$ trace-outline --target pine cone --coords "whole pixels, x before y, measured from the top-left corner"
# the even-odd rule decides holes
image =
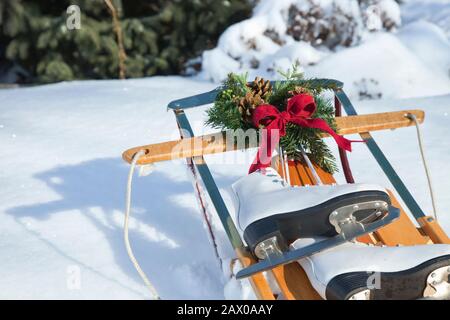
[[[254,95],[253,92],[248,92],[245,96],[245,97],[239,99],[238,102],[238,109],[241,114],[244,121],[250,123],[252,122],[252,113],[253,111],[256,107],[265,103],[259,94]]]
[[[272,86],[269,80],[264,80],[263,78],[257,77],[255,79],[249,86],[255,96],[258,95],[263,99],[266,99],[268,95],[272,90]]]
[[[297,86],[293,89],[295,90],[288,91],[288,96],[291,97],[292,97],[299,94],[312,94],[311,91],[306,88],[298,86]]]

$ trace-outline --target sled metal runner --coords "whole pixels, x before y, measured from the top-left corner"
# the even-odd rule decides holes
[[[334,247],[356,238],[375,231],[399,218],[400,214],[399,209],[391,206],[389,212],[388,216],[378,221],[372,223],[366,227],[362,227],[360,224],[354,223],[345,232],[333,237],[318,242],[296,250],[286,252],[278,255],[274,254],[270,255],[265,259],[259,262],[241,270],[236,275],[236,279],[241,279],[263,271],[270,270],[278,266],[293,262],[326,249]]]
[[[185,141],[188,147],[176,154],[161,149],[162,144],[157,144],[133,148],[124,152],[123,159],[128,162],[138,150],[145,149],[147,154],[139,160],[138,165],[178,158],[186,158],[194,177],[201,181],[208,197],[219,217],[229,240],[244,268],[236,276],[237,278],[248,277],[257,297],[261,299],[276,299],[262,271],[271,271],[285,299],[320,299],[308,280],[303,270],[295,260],[355,238],[362,242],[392,246],[437,243],[450,243],[450,239],[435,220],[423,212],[371,135],[369,131],[398,128],[413,125],[412,121],[403,116],[407,113],[414,113],[421,123],[425,116],[421,110],[407,110],[396,114],[398,121],[389,122],[385,119],[380,121],[379,125],[354,128],[344,134],[357,133],[366,141],[367,147],[398,193],[413,216],[421,226],[417,228],[400,205],[391,191],[390,193],[392,205],[387,216],[362,228],[349,229],[344,233],[301,249],[286,252],[280,255],[272,255],[260,261],[249,251],[241,238],[203,156],[207,154],[224,152],[223,142],[218,143],[204,137],[195,137],[184,110],[212,103],[221,88],[209,92],[170,102],[168,108],[174,112],[181,136]],[[325,79],[314,79],[318,83],[333,87],[335,95],[335,106],[340,115],[341,104],[348,116],[358,117],[355,109],[343,90],[343,85],[340,81]],[[289,163],[289,176],[293,185],[311,184],[313,180],[311,171],[301,163]],[[353,180],[345,151],[340,150],[341,161],[347,182],[352,184]],[[335,183],[334,177],[315,166],[322,181],[326,184]],[[194,139],[202,139],[196,149]],[[337,118],[335,122],[343,121],[347,117]],[[246,145],[242,148],[256,147],[258,145]],[[168,143],[179,143],[179,140]],[[278,168],[281,175],[282,170]]]

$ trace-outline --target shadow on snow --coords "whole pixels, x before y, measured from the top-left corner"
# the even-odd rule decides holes
[[[135,177],[133,181],[132,207],[141,209],[133,211],[131,225],[142,226],[137,228],[130,228],[130,238],[135,254],[144,270],[154,282],[162,298],[194,298],[222,298],[223,276],[204,227],[201,212],[180,204],[180,198],[174,202],[174,196],[187,195],[192,197],[192,203],[195,203],[192,185],[188,180],[176,181],[160,171],[156,171],[146,178]],[[90,266],[88,261],[81,261],[77,259],[58,244],[57,240],[46,237],[45,232],[38,232],[30,229],[23,223],[22,218],[31,216],[40,225],[52,216],[71,210],[77,210],[83,217],[88,219],[95,228],[104,234],[114,255],[115,262],[125,274],[142,283],[128,258],[123,241],[123,221],[125,197],[125,185],[129,167],[119,158],[103,158],[89,161],[74,165],[61,166],[35,175],[35,178],[44,182],[60,196],[59,200],[12,208],[6,212],[13,215],[24,228],[58,253],[91,271],[130,290],[136,291]],[[101,208],[102,220],[95,213],[93,208]],[[95,244],[81,250],[92,250]],[[153,235],[149,237],[145,232],[150,230]]]

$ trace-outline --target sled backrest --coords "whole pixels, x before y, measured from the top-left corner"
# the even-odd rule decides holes
[[[214,102],[218,93],[222,90],[221,86],[211,91],[188,97],[171,101],[166,108],[173,110],[183,110],[198,107],[203,105],[210,104]],[[335,91],[342,90],[343,86],[343,83],[337,80],[329,79],[312,79],[307,81],[313,86],[317,86],[329,88]],[[274,85],[277,81],[271,81],[271,84]],[[283,83],[285,81],[278,81]]]

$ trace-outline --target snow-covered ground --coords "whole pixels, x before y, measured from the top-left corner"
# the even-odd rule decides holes
[[[444,30],[444,31],[450,38],[450,5],[448,0],[405,0],[402,9],[402,15],[403,23],[406,24],[419,20],[423,20],[434,23]]]
[[[203,79],[221,79],[230,71],[240,71],[256,57],[260,67],[250,70],[250,77],[257,74],[273,76],[275,67],[284,68],[299,59],[307,75],[342,79],[359,112],[366,113],[418,108],[427,111],[423,128],[424,141],[435,189],[439,217],[444,228],[450,233],[450,125],[450,68],[449,19],[450,1],[439,0],[425,1],[408,0],[402,7],[402,25],[394,32],[364,33],[362,41],[357,45],[332,51],[285,37],[283,45],[275,44],[264,32],[266,26],[284,28],[282,9],[296,0],[271,1],[281,10],[259,6],[253,18],[228,29],[221,38],[218,48],[204,54],[204,72],[198,78],[165,77],[120,81],[85,81],[26,88],[0,90],[0,242],[0,298],[114,299],[118,298],[133,299],[148,298],[148,293],[127,257],[122,237],[125,184],[129,166],[121,160],[121,153],[129,147],[179,138],[174,117],[165,107],[169,101],[212,89],[217,85]],[[130,235],[136,256],[163,298],[176,299],[247,298],[252,296],[247,286],[229,280],[227,268],[232,254],[217,217],[212,219],[223,261],[223,272],[216,259],[196,201],[190,179],[182,160],[156,164],[152,175],[134,179],[133,208]],[[431,204],[414,128],[410,127],[393,131],[373,133],[376,139],[423,209],[431,214]],[[363,144],[356,144],[349,156],[357,181],[390,185]],[[220,155],[206,157],[221,190],[247,172],[248,162],[222,165]],[[205,107],[187,111],[197,134],[211,132],[211,128],[204,128]],[[255,149],[245,152],[232,153],[231,157],[252,160]],[[256,41],[250,51],[241,42],[253,37]]]
[[[212,84],[172,78],[155,78],[147,80],[115,81],[65,83],[26,89],[0,90],[0,138],[2,149],[0,164],[0,214],[2,221],[0,229],[0,298],[145,298],[147,292],[128,260],[122,239],[123,214],[125,185],[128,167],[121,159],[121,152],[130,146],[171,139],[176,132],[173,115],[166,112],[165,105],[172,99],[211,88]],[[136,179],[131,237],[137,255],[164,298],[223,298],[221,277],[192,194],[191,185],[180,162],[161,164],[155,173],[147,179]],[[81,272],[81,290],[73,282],[78,268]]]
[[[122,231],[125,183],[128,167],[121,159],[121,152],[129,147],[177,138],[177,131],[173,115],[164,108],[170,100],[214,88],[213,84],[175,77],[156,77],[151,79],[118,81],[93,81],[65,83],[32,88],[0,90],[0,138],[2,149],[0,156],[0,220],[0,298],[68,298],[72,299],[107,298],[146,298],[147,292],[128,259],[122,240]],[[224,297],[223,289],[227,279],[220,269],[209,241],[183,161],[159,163],[151,175],[135,179],[133,204],[131,240],[138,258],[163,298],[185,298],[200,299]],[[450,232],[450,182],[448,178],[450,171],[449,111],[450,95],[408,100],[387,100],[355,102],[359,112],[364,113],[422,107],[428,114],[423,128],[424,138],[435,187],[441,221],[446,230]],[[418,151],[414,127],[374,134],[396,169],[426,212],[432,212],[425,179]],[[357,180],[389,185],[363,145],[356,145],[350,157]],[[248,165],[221,165],[210,155],[211,167],[220,187],[224,188],[246,172]],[[204,117],[204,108],[188,112],[198,134]],[[249,293],[241,293],[233,283],[227,286],[227,297],[242,297]],[[219,241],[225,249],[228,245],[224,237],[219,235]],[[74,280],[79,271],[81,277],[79,288]]]

